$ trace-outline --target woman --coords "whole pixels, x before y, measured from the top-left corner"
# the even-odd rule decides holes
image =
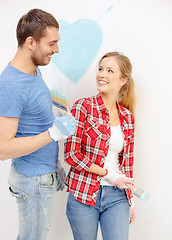
[[[134,140],[134,118],[133,114],[134,106],[134,84],[131,77],[132,67],[129,59],[123,55],[117,52],[111,52],[104,55],[100,60],[97,75],[96,75],[98,94],[93,97],[80,99],[74,105],[71,111],[76,120],[77,128],[73,135],[68,138],[65,145],[65,160],[71,167],[66,180],[69,192],[67,207],[67,216],[71,226],[75,240],[95,240],[97,236],[98,223],[100,222],[101,231],[104,240],[128,240],[128,235],[129,225],[135,218],[135,209],[133,205],[132,196],[127,184],[133,184],[133,162]]]

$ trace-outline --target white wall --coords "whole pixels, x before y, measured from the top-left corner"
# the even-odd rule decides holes
[[[88,69],[86,73],[78,82],[74,84],[57,69],[57,83],[62,80],[65,85],[70,87],[70,91],[67,91],[71,105],[77,99],[84,96],[88,96],[96,93],[95,74],[95,70],[99,59],[105,52],[114,50],[121,51],[129,57],[133,64],[133,76],[135,80],[137,101],[136,114],[136,135],[135,154],[136,158],[135,163],[135,182],[149,193],[151,197],[149,202],[145,203],[136,198],[136,205],[137,219],[134,226],[130,229],[130,240],[160,240],[164,239],[168,240],[172,239],[171,219],[172,215],[171,174],[172,163],[171,150],[171,139],[172,133],[171,120],[172,116],[171,103],[171,81],[172,35],[171,31],[172,15],[172,0],[105,0],[107,1],[99,0],[92,1],[66,0],[61,1],[53,0],[46,1],[38,0],[31,0],[25,2],[21,0],[1,0],[0,7],[0,72],[5,67],[15,54],[17,47],[15,35],[16,24],[22,15],[32,8],[40,8],[53,14],[57,18],[72,23],[82,18],[86,18],[97,22],[102,29],[103,39],[99,52]],[[12,240],[16,239],[18,230],[17,213],[17,206],[15,201],[9,193],[7,184],[10,165],[10,160],[8,161],[0,162],[0,190],[1,194],[0,205],[0,239],[8,240]],[[65,208],[67,196],[67,192],[58,192],[55,198],[52,226],[48,239],[71,240],[72,236],[71,231],[65,213]],[[48,66],[41,68],[45,79],[49,87],[52,83],[50,77],[50,73],[52,69],[52,63]],[[68,170],[68,166],[64,162],[65,169]],[[111,11],[107,11],[110,6],[112,7]],[[101,239],[100,232],[98,239]]]

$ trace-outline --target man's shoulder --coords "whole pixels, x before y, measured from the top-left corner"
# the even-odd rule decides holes
[[[0,100],[4,102],[4,104],[9,102],[9,104],[15,103],[20,105],[20,106],[26,102],[28,97],[29,91],[30,90],[29,87],[27,83],[27,81],[23,81],[22,75],[21,78],[19,73],[18,75],[18,71],[9,65],[7,65],[7,66],[0,75]]]
[[[8,66],[1,72],[0,77],[0,88],[1,92],[3,89],[3,91],[8,90],[11,88],[11,89],[14,88],[15,90],[15,85],[14,76],[10,71],[9,66]]]
[[[5,76],[7,76],[9,73],[10,68],[8,64],[1,72],[0,75],[0,80],[3,80]]]
[[[14,68],[8,64],[2,72],[1,71],[0,78],[0,82],[4,84],[13,84],[11,85],[15,84],[15,83],[14,79],[19,80],[18,74],[16,74],[16,72]]]

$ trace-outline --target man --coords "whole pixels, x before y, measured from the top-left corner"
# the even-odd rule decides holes
[[[17,25],[17,32],[18,48],[15,56],[0,75],[0,160],[12,159],[12,164],[9,178],[10,190],[12,194],[17,198],[19,213],[19,231],[18,240],[42,240],[46,238],[50,223],[52,199],[53,194],[57,188],[63,187],[63,179],[60,179],[57,168],[58,152],[58,140],[64,139],[75,131],[75,121],[71,114],[57,116],[54,121],[52,109],[52,100],[48,88],[43,80],[38,66],[47,65],[50,61],[53,54],[59,52],[58,43],[60,37],[58,32],[59,26],[55,18],[50,14],[39,9],[32,9],[26,15],[22,16]]]

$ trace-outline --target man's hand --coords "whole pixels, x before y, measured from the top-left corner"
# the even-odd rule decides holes
[[[61,190],[62,191],[64,189],[65,185],[66,174],[65,171],[60,162],[60,160],[58,160],[58,164],[57,177],[57,191]]]
[[[68,114],[63,115],[59,112],[56,116],[54,120],[53,126],[52,127],[48,129],[49,134],[53,141],[57,141],[61,139],[65,139],[74,133],[74,132],[76,128],[75,123],[75,119],[72,115],[71,113],[66,113]]]

